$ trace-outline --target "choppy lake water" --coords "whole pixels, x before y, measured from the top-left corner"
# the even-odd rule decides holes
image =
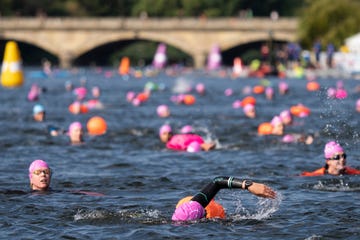
[[[27,69],[25,83],[22,87],[14,89],[0,89],[1,132],[0,137],[0,202],[0,234],[6,239],[201,239],[360,239],[360,176],[330,176],[305,178],[296,176],[301,172],[313,170],[323,165],[323,146],[330,140],[338,140],[344,147],[348,155],[348,165],[360,169],[359,113],[355,112],[355,102],[360,96],[356,89],[360,84],[358,80],[344,79],[344,86],[350,96],[343,100],[327,98],[326,88],[335,87],[337,79],[318,79],[322,89],[316,92],[306,91],[306,79],[286,79],[291,91],[286,95],[279,95],[277,91],[278,78],[267,78],[275,89],[275,98],[271,101],[257,94],[257,119],[246,119],[241,109],[232,109],[232,102],[245,96],[242,91],[244,87],[258,85],[261,80],[251,78],[235,79],[220,77],[200,72],[192,72],[174,76],[163,74],[150,77],[123,79],[113,71],[113,76],[105,77],[104,71],[98,72],[93,69],[81,69],[77,72],[57,74],[52,78],[42,78],[37,69]],[[222,190],[215,198],[226,208],[227,220],[207,220],[179,225],[171,222],[171,216],[178,200],[185,196],[194,194],[213,178],[220,175],[228,175],[250,179],[268,184],[278,192],[278,198],[274,200],[261,199],[243,191]],[[315,136],[313,144],[294,143],[286,144],[280,141],[281,137],[256,135],[258,123],[269,121],[275,115],[297,103],[302,103],[311,108],[311,115],[306,118],[296,118],[293,126],[285,128],[285,132],[307,133]],[[202,135],[219,143],[217,149],[209,152],[188,153],[166,150],[158,138],[158,128],[165,123],[170,123],[177,130],[190,123]],[[77,146],[70,145],[66,136],[51,137],[46,130],[46,125],[50,124],[65,129],[74,121],[80,121],[85,126],[88,119],[96,115],[102,116],[107,122],[109,131],[104,135],[95,137],[85,135],[85,145]],[[68,106],[75,98],[71,92],[65,91],[65,81],[70,81],[78,87],[82,78],[86,78],[86,87],[100,86],[102,93],[100,99],[106,108],[79,115],[73,115],[68,110]],[[33,194],[29,192],[28,165],[35,159],[45,159],[53,169],[52,184],[53,192],[46,194]],[[206,87],[206,95],[202,96],[193,91],[197,99],[193,106],[178,105],[170,101],[173,91],[187,85],[193,86],[201,81]],[[34,123],[31,117],[34,103],[27,101],[26,96],[33,82],[46,89],[37,101],[45,106],[47,114],[46,123]],[[126,93],[130,91],[141,92],[148,81],[159,84],[163,89],[153,92],[149,100],[137,108],[126,101]],[[156,116],[156,106],[167,103],[171,111],[171,117],[164,119]],[[72,193],[79,190],[98,192],[106,196],[92,196]],[[233,88],[233,96],[224,96],[225,88]]]

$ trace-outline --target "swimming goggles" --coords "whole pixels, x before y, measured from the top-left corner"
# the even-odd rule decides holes
[[[46,174],[47,175],[51,174],[51,170],[50,169],[46,169],[40,170],[42,169],[38,169],[32,172],[34,173],[32,174],[39,175],[42,173]]]
[[[339,154],[332,157],[333,158],[329,158],[326,160],[340,160],[342,158],[346,159],[347,156],[345,152],[344,154]]]

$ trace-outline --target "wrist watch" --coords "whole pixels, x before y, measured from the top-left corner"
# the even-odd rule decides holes
[[[246,189],[247,189],[254,183],[250,180],[244,180],[244,186],[243,184],[245,190]]]

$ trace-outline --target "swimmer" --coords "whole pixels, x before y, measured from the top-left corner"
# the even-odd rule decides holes
[[[197,220],[202,218],[206,216],[205,209],[218,192],[221,189],[226,188],[231,189],[233,188],[247,190],[251,193],[257,196],[266,198],[270,198],[274,199],[276,195],[275,191],[268,186],[264,184],[254,182],[250,180],[242,180],[237,178],[231,177],[224,177],[220,176],[215,178],[208,184],[198,193],[187,202],[180,204],[175,210],[172,216],[172,221],[186,221]]]
[[[283,135],[284,127],[284,125],[280,117],[278,116],[274,116],[271,122],[272,128],[272,134],[275,135]]]
[[[308,145],[312,144],[314,140],[314,136],[311,134],[307,135],[298,133],[288,133],[283,136],[281,141],[284,143],[304,143]]]
[[[279,116],[285,126],[290,125],[293,123],[293,116],[292,116],[290,111],[288,110],[282,110],[284,111],[280,112]]]
[[[41,160],[35,160],[30,164],[29,169],[30,188],[34,191],[46,191],[50,189],[51,175],[51,170],[47,163],[45,161]]]
[[[324,150],[325,162],[325,166],[314,171],[310,172],[303,172],[299,175],[304,176],[319,176],[328,174],[333,175],[358,175],[360,174],[360,170],[359,170],[346,166],[346,158],[347,156],[344,150],[341,146],[341,145],[334,141],[329,141],[325,146]]]
[[[246,117],[251,118],[251,119],[256,118],[256,112],[255,105],[251,104],[247,104],[243,107],[243,111]]]
[[[192,142],[196,142],[200,144],[201,150],[208,151],[216,147],[214,142],[205,142],[202,137],[196,134],[173,134],[171,127],[168,125],[163,125],[160,129],[159,134],[160,140],[164,143],[166,143],[166,147],[169,149],[181,151],[186,151],[188,147]]]
[[[45,121],[45,108],[40,104],[36,104],[33,108],[33,119],[37,122],[41,122]]]
[[[360,100],[359,98],[356,102],[356,108],[355,106],[356,111],[360,113]]]
[[[71,144],[80,144],[84,142],[83,137],[83,133],[82,124],[79,122],[74,122],[70,124],[68,132],[68,135],[70,139]]]
[[[50,187],[50,185],[52,174],[51,168],[49,166],[44,160],[41,160],[37,159],[39,160],[35,160],[30,164],[29,169],[29,171],[30,187],[32,191],[40,191],[42,192],[53,191]],[[71,193],[78,194],[83,194],[93,196],[104,196],[104,194],[96,192],[92,192],[88,191],[79,190],[77,191],[71,191]]]

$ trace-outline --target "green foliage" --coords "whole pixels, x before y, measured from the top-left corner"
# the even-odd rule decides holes
[[[131,16],[136,17],[145,12],[151,17],[173,17],[178,16],[193,17],[197,17],[205,14],[209,17],[219,17],[238,16],[240,11],[246,9],[251,9],[255,16],[269,16],[271,11],[277,10],[281,16],[292,16],[300,6],[302,6],[305,0],[218,0],[124,0],[108,0],[104,1],[98,0],[13,0],[0,0],[1,11],[1,15],[6,16],[35,16],[41,13],[50,16],[71,16],[75,17],[84,16]]]
[[[317,40],[320,40],[323,46],[327,45],[329,43],[333,43],[337,48],[344,44],[344,39],[358,32],[359,31],[360,17],[359,13],[360,9],[359,1],[353,0],[331,1],[333,0],[318,0],[316,1],[308,1],[309,6],[303,9],[300,21],[299,33],[299,37],[301,40],[301,44],[306,48],[311,48],[312,44]]]

